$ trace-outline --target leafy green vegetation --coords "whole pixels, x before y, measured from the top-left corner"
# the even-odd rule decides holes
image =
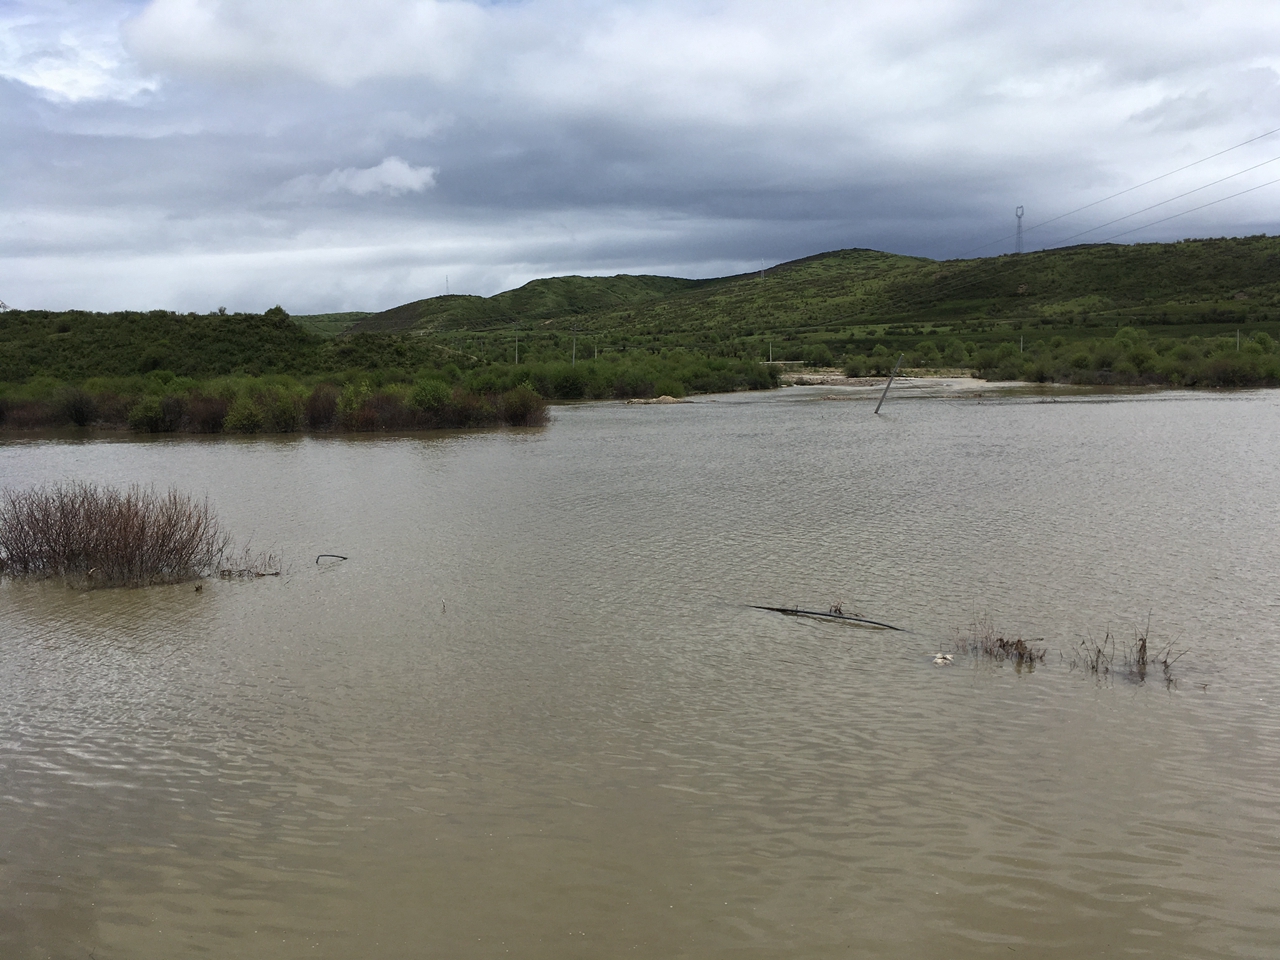
[[[843,366],[849,374],[885,374],[902,352],[911,370],[975,371],[980,377],[1055,382],[1233,387],[1280,384],[1280,238],[1258,237],[1125,246],[1095,245],[976,260],[942,262],[865,250],[835,251],[737,277],[697,280],[642,276],[551,278],[491,297],[449,296],[421,300],[377,314],[331,314],[293,319],[279,306],[262,315],[21,311],[0,312],[0,419],[8,425],[112,423],[143,431],[192,430],[285,431],[302,428],[369,428],[499,422],[520,403],[499,399],[515,391],[551,400],[621,398],[767,388],[779,382],[771,360]]]
[[[979,349],[974,357],[975,366],[987,379],[1086,384],[1139,384],[1212,387],[1280,386],[1280,353],[1272,336],[1262,330],[1207,337],[1193,336],[1183,339],[1151,335],[1145,328],[1123,327],[1112,336],[1072,340],[1059,336],[1047,341],[1035,339],[1028,349],[1019,352],[1010,344]]]

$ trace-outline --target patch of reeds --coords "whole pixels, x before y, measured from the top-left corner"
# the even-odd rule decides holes
[[[1036,645],[1043,642],[1043,638],[1026,639],[1005,637],[995,626],[992,620],[984,617],[975,619],[967,631],[959,632],[954,641],[954,648],[960,652],[989,659],[998,662],[1009,661],[1019,666],[1031,666],[1046,659],[1046,648]]]
[[[134,485],[123,491],[88,483],[67,483],[21,491],[0,491],[0,575],[18,578],[60,577],[86,587],[128,586],[189,581],[217,572],[231,542],[207,502],[173,490],[163,493]]]
[[[282,572],[282,561],[280,555],[269,551],[256,552],[247,546],[237,554],[226,553],[220,559],[217,570],[217,576],[223,580],[246,579],[280,576]]]
[[[1099,642],[1091,636],[1081,640],[1068,663],[1071,669],[1079,668],[1098,677],[1105,677],[1110,674],[1115,655],[1115,643],[1108,630],[1105,635],[1103,641]]]
[[[1145,683],[1149,672],[1158,672],[1168,688],[1176,685],[1176,680],[1173,674],[1173,666],[1187,651],[1174,652],[1174,641],[1170,641],[1161,646],[1150,645],[1150,617],[1142,631],[1135,630],[1133,644],[1124,646],[1124,663],[1127,679],[1136,683]]]

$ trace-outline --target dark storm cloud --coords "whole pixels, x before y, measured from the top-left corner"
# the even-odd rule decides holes
[[[538,0],[504,4],[421,0],[178,0],[29,3],[0,1],[0,105],[7,133],[0,151],[0,297],[17,305],[264,307],[281,300],[293,311],[381,307],[450,289],[489,293],[542,274],[644,271],[712,276],[848,245],[941,257],[960,255],[1011,232],[1013,206],[1026,204],[1029,226],[1278,126],[1280,14],[1267,4],[924,2],[909,3]],[[1280,134],[1028,235],[1045,245],[1280,153]],[[1276,231],[1279,184],[1124,239]],[[1279,162],[1167,208],[1170,214],[1280,176]]]

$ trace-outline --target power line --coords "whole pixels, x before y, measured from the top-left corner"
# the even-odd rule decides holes
[[[1019,265],[1016,259],[997,261],[990,272],[965,277],[954,276],[940,286],[927,292],[929,299],[938,299],[953,295],[961,290],[998,279],[1001,275],[1015,273]],[[1219,198],[1180,212],[1110,236],[1095,242],[1105,243],[1241,196],[1280,182],[1277,178],[1224,197]],[[1203,189],[1231,178],[1229,176],[1131,214],[1110,222],[1115,223]],[[905,298],[897,301],[903,309],[910,309],[913,300]],[[1280,159],[1278,157],[1239,172],[1243,173]],[[1093,229],[1100,229],[1111,224],[1104,224]]]
[[[1146,212],[1234,178],[1280,160],[1280,155],[1245,169],[1154,204],[1108,222],[1073,235],[1057,242],[1060,246],[1080,237],[1139,215]]]
[[[1110,195],[1026,228],[1027,231],[1037,229],[1111,200],[1226,154],[1255,142],[1280,133],[1280,127],[1278,127],[1180,167]],[[963,259],[970,254],[994,245],[1015,238],[1011,235],[987,243],[964,252],[952,259]]]
[[[1220,198],[1161,219],[1114,235],[1101,242],[1106,242],[1148,228],[1225,201],[1236,198],[1263,188],[1280,182],[1280,177],[1269,181],[1228,196]]]

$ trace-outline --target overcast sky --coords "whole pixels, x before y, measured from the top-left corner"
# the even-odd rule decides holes
[[[1279,132],[1045,226],[1042,222],[1280,127],[1280,3],[960,0],[514,0],[0,0],[0,300],[21,308],[263,309],[278,302],[294,313],[381,308],[446,291],[491,294],[543,275],[640,272],[713,277],[841,247],[867,247],[938,258],[1012,251],[1015,206],[1024,205],[1027,249],[1073,242],[1280,233],[1280,182]]]

